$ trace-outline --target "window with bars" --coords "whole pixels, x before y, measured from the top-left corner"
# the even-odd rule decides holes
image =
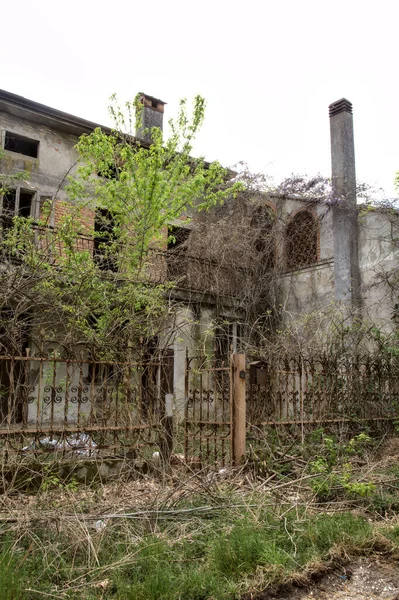
[[[305,210],[296,214],[286,227],[286,265],[289,270],[305,267],[313,264],[318,261],[318,223],[312,214],[309,211]]]

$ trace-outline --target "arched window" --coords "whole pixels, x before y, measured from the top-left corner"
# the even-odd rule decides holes
[[[286,231],[286,256],[288,269],[294,269],[304,267],[316,263],[318,259],[318,226],[317,222],[311,213],[305,210],[297,213],[287,226]]]
[[[262,258],[266,263],[266,267],[272,269],[275,265],[275,252],[276,248],[275,233],[275,227],[276,217],[272,209],[267,206],[256,208],[251,221],[251,226],[253,233],[253,242],[256,252],[262,254]]]

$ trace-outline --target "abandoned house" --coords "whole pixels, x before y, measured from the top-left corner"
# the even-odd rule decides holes
[[[186,401],[185,381],[186,357],[210,353],[219,361],[228,360],[230,352],[243,348],[257,322],[274,312],[283,323],[336,302],[356,308],[387,330],[393,327],[398,293],[391,280],[399,264],[396,212],[357,205],[352,116],[352,106],[346,99],[330,105],[333,195],[341,200],[311,199],[297,195],[252,194],[245,207],[240,195],[199,222],[170,224],[173,237],[167,251],[175,260],[167,262],[165,277],[177,282],[170,294],[174,294],[173,336],[166,335],[163,366],[158,372],[142,375],[142,386],[157,385],[177,412],[183,412]],[[2,198],[1,217],[3,231],[14,216],[38,218],[43,204],[50,199],[52,206],[49,227],[56,228],[64,208],[61,202],[67,199],[62,184],[66,174],[71,172],[77,160],[75,145],[82,134],[91,132],[99,125],[4,91],[0,91],[0,120],[1,142],[4,154],[0,162],[1,173],[10,175],[22,171],[29,173],[29,179],[12,184]],[[56,371],[46,368],[46,361],[40,361],[26,374],[21,362],[18,373],[14,373],[29,389],[27,422],[44,421],[48,418],[72,421],[80,414],[77,408],[92,390],[101,389],[101,373],[87,364],[69,372],[65,366]],[[3,344],[0,371],[2,398],[0,419],[4,422],[7,416],[8,390],[11,386],[7,355],[39,356],[37,348],[31,345],[29,329],[25,327],[15,348],[8,351]],[[143,96],[145,125],[162,127],[164,103],[150,96]],[[101,262],[101,214],[87,213],[84,218],[99,235],[87,245]],[[12,418],[17,422],[22,418],[16,407]],[[273,280],[267,275],[274,271]]]

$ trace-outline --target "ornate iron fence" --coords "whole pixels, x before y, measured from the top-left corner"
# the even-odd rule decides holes
[[[245,411],[247,427],[246,436],[247,446],[264,442],[271,429],[279,428],[297,437],[320,426],[345,432],[367,429],[388,430],[399,417],[399,360],[382,357],[369,356],[346,359],[286,357],[251,364],[247,372],[234,366],[234,355],[229,364],[212,365],[203,358],[187,358],[185,385],[184,452],[188,463],[204,466],[215,464],[224,465],[237,460],[234,455],[245,440]],[[162,451],[167,418],[172,419],[164,400],[171,394],[171,364],[166,355],[158,361],[128,362],[113,362],[66,359],[46,356],[0,356],[0,453],[4,456],[55,453],[60,457],[85,457],[109,455],[150,457],[155,449]],[[170,426],[168,451],[173,449],[172,430]],[[238,389],[243,400],[246,380],[246,403],[240,403]]]
[[[390,358],[371,355],[353,358],[332,358],[327,356],[319,359],[307,359],[300,357],[282,357],[266,362],[253,363],[249,368],[249,379],[247,387],[247,418],[249,438],[255,439],[263,434],[265,427],[283,426],[296,434],[319,427],[326,427],[350,431],[359,428],[392,428],[392,424],[399,416],[399,361]]]
[[[205,357],[187,358],[185,388],[186,404],[184,425],[185,429],[184,452],[186,461],[193,461],[202,467],[211,464],[224,465],[230,463],[231,447],[231,366],[222,363],[215,368]]]
[[[80,360],[66,360],[61,358],[32,356],[22,357],[0,356],[0,452],[10,454],[36,454],[46,452],[56,452],[61,456],[95,456],[107,454],[137,456],[144,447],[151,449],[159,443],[159,425],[164,414],[164,395],[161,387],[163,362],[108,362]]]

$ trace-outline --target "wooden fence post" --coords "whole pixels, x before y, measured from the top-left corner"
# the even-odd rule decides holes
[[[245,354],[232,354],[231,377],[232,382],[231,387],[231,456],[233,465],[237,466],[245,462],[246,452],[246,359]]]

